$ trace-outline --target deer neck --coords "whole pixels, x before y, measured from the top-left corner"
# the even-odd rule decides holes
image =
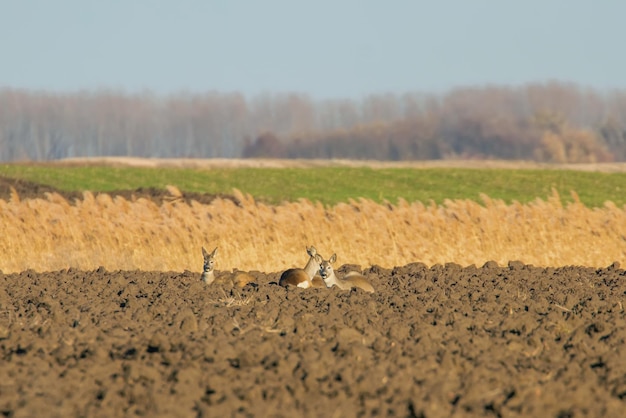
[[[204,270],[202,274],[201,279],[204,283],[209,284],[211,284],[215,279],[215,275],[214,270]]]
[[[319,272],[320,266],[318,262],[316,261],[314,257],[310,257],[308,261],[303,270],[304,270],[309,277],[311,279]]]

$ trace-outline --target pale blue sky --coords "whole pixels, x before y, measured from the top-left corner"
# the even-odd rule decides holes
[[[459,86],[494,84],[514,85],[551,80],[567,81],[601,89],[626,88],[626,57],[623,44],[626,40],[626,1],[612,0],[587,1],[567,0],[394,0],[321,0],[313,1],[277,0],[0,0],[0,86],[58,91],[94,90],[102,88],[120,89],[131,92],[146,89],[162,94],[179,92],[238,91],[250,96],[261,93],[301,92],[317,98],[358,98],[372,93],[439,92]]]

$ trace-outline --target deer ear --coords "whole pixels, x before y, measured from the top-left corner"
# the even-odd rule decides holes
[[[330,258],[329,261],[331,263],[335,263],[336,261],[336,259],[337,257],[335,252]]]
[[[216,247],[211,254],[212,257],[215,257],[217,255],[218,249],[217,247]]]
[[[208,254],[205,248],[203,246],[202,248],[202,253],[203,257],[207,257],[208,255]]]
[[[319,264],[322,264],[323,260],[321,256],[318,254],[317,254],[313,257],[315,257],[315,261]]]
[[[312,257],[315,257],[317,253],[316,248],[313,246],[306,248],[308,254]]]

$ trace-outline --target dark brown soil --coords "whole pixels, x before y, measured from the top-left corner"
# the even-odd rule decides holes
[[[47,193],[57,193],[65,198],[68,202],[73,203],[77,200],[83,200],[83,193],[79,191],[66,191],[57,189],[51,186],[32,182],[26,180],[3,177],[0,176],[0,199],[7,201],[11,198],[11,188],[15,189],[21,199],[45,198]],[[150,200],[159,206],[165,201],[171,201],[176,199],[180,199],[188,203],[194,200],[202,204],[208,204],[218,197],[232,200],[236,203],[238,203],[237,199],[232,196],[205,193],[181,192],[181,196],[173,196],[168,190],[147,187],[144,187],[133,190],[126,190],[110,191],[106,193],[112,196],[119,196],[131,201],[141,198]],[[96,191],[95,195],[100,194]]]
[[[225,416],[322,417],[387,416],[412,417],[539,417],[623,416],[626,406],[626,323],[623,303],[626,292],[626,272],[616,264],[602,269],[580,267],[538,268],[514,262],[502,268],[491,262],[482,267],[408,265],[389,270],[374,266],[364,271],[378,290],[374,295],[359,291],[284,289],[275,284],[279,274],[252,272],[259,282],[240,290],[204,286],[196,272],[91,271],[27,272],[0,276],[0,413],[5,417],[142,416],[221,417]]]

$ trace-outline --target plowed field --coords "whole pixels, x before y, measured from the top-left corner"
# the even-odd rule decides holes
[[[543,417],[622,416],[626,408],[626,324],[623,304],[626,291],[626,272],[617,264],[601,269],[580,267],[540,268],[513,262],[506,266],[411,265],[388,269],[373,266],[364,270],[378,292],[283,288],[277,285],[278,273],[251,272],[259,282],[240,289],[204,286],[197,272],[90,271],[28,272],[0,276],[0,412],[7,417],[62,416],[154,416],[206,417],[237,416],[313,417],[404,416],[433,417],[464,416]]]

